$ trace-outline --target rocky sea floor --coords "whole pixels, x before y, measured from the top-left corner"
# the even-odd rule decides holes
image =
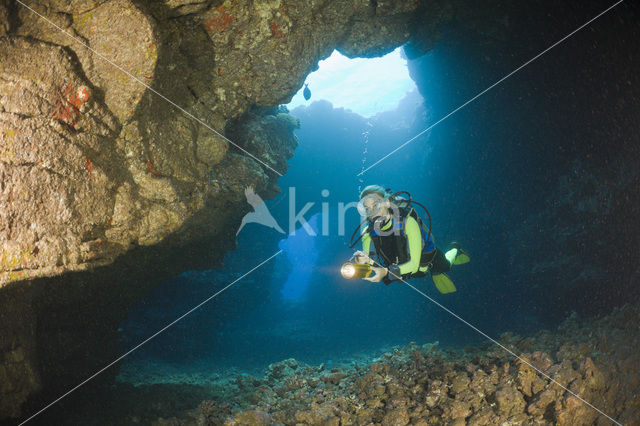
[[[152,424],[156,426],[217,425],[407,425],[445,424],[450,425],[604,425],[613,424],[610,420],[496,345],[489,342],[483,345],[456,350],[440,348],[436,343],[389,348],[383,353],[355,355],[351,358],[318,365],[309,365],[290,359],[272,364],[265,370],[251,372],[229,369],[214,371],[211,365],[194,363],[187,366],[138,361],[125,364],[107,397],[78,404],[73,417],[85,424]],[[621,424],[640,426],[640,305],[627,305],[602,318],[583,319],[574,314],[553,331],[541,331],[526,338],[508,332],[499,336],[500,343]]]
[[[441,349],[435,343],[392,348],[381,356],[368,359],[361,356],[349,362],[312,366],[290,359],[270,365],[262,374],[233,371],[209,373],[195,367],[192,371],[177,370],[170,374],[165,366],[157,369],[161,374],[146,376],[134,367],[121,371],[119,386],[132,387],[138,401],[155,399],[162,412],[175,408],[174,416],[149,419],[150,412],[128,420],[132,422],[151,423],[158,425],[247,425],[266,424],[301,425],[347,425],[370,424],[394,425],[419,424],[482,425],[490,424],[527,425],[563,424],[567,425],[612,424],[610,420],[496,345],[490,342],[480,347],[468,347],[462,350]],[[600,319],[582,319],[573,314],[554,331],[542,331],[527,337],[506,333],[500,336],[500,342],[552,378],[620,423],[627,425],[640,424],[640,305],[627,305]],[[199,395],[208,395],[198,406],[178,414]]]

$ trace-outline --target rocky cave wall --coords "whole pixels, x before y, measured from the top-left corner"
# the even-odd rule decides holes
[[[34,4],[35,12],[17,3],[4,2],[11,30],[2,40],[3,189],[3,253],[0,279],[3,284],[37,276],[52,275],[107,264],[134,245],[154,245],[178,229],[185,240],[190,238],[183,228],[184,221],[203,209],[206,201],[230,198],[234,202],[242,201],[240,187],[251,183],[259,192],[273,192],[277,174],[286,172],[285,162],[294,149],[290,140],[278,146],[260,146],[259,142],[235,141],[247,145],[248,152],[237,151],[229,142],[182,111],[180,107],[219,132],[253,105],[272,106],[288,101],[320,58],[327,57],[336,46],[349,55],[382,54],[408,39],[409,13],[417,5],[410,2],[381,2],[376,9],[367,1],[343,2],[196,2],[135,3],[124,1],[53,1]],[[242,183],[236,184],[215,179],[217,169],[242,168]],[[199,234],[205,229],[196,225]]]
[[[339,1],[214,1],[46,0],[22,4],[9,0],[0,3],[0,320],[0,418],[21,416],[72,386],[118,355],[116,328],[132,304],[157,281],[187,269],[212,267],[235,242],[234,231],[247,208],[242,190],[251,185],[266,199],[278,192],[276,181],[296,147],[292,121],[268,109],[290,99],[319,61],[337,48],[350,57],[383,55],[409,39],[415,9],[429,7],[434,11],[421,35],[425,40],[435,33],[443,8],[434,2],[365,0]],[[40,399],[33,399],[25,411],[22,404],[40,391]],[[219,135],[232,128],[232,143]]]

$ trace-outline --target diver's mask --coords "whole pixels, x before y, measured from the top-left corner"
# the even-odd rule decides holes
[[[360,215],[368,219],[370,225],[370,229],[375,231],[379,235],[386,235],[384,230],[392,219],[386,210],[391,205],[387,199],[372,194],[362,198],[358,203],[357,207]]]
[[[380,211],[384,205],[386,200],[379,197],[375,195],[371,194],[364,197],[358,202],[357,207],[359,213],[362,217],[366,217],[372,220]]]

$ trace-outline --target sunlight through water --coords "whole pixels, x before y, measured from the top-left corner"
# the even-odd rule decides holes
[[[314,101],[323,99],[332,103],[334,107],[348,109],[365,117],[369,117],[381,112],[395,109],[399,101],[409,92],[417,88],[409,75],[407,61],[403,56],[400,47],[383,57],[373,58],[360,58],[350,59],[335,51],[326,59],[319,62],[319,69],[308,76],[305,82],[311,91],[311,98],[306,102],[303,96],[304,84],[288,105],[290,110],[301,105],[307,105]]]

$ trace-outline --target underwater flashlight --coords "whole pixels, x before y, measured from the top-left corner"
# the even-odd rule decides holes
[[[340,271],[343,277],[347,279],[362,278],[369,277],[373,272],[369,264],[365,264],[353,263],[349,262],[344,264],[343,264]]]

